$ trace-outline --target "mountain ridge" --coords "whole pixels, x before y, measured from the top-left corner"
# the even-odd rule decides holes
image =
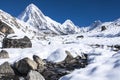
[[[110,22],[103,22],[102,24],[102,22],[98,20],[91,24],[90,26],[86,27],[80,27],[75,25],[72,21],[68,19],[63,23],[62,24],[53,20],[49,17],[44,15],[40,9],[36,6],[33,4],[29,4],[31,5],[28,5],[23,13],[17,18],[12,16],[8,13],[7,13],[2,10],[0,10],[1,14],[0,15],[0,19],[3,23],[4,22],[12,27],[19,28],[20,28],[22,33],[29,35],[30,32],[32,36],[30,37],[36,36],[53,35],[59,35],[76,34],[81,34],[85,33],[90,36],[102,36],[100,37],[105,36],[103,37],[107,36],[109,37],[110,36],[115,36],[120,35],[119,29],[120,23],[120,18],[117,19],[117,20]],[[14,31],[18,33],[20,31],[18,30],[16,31]],[[114,32],[111,30],[115,30]],[[26,15],[27,14],[29,15]]]
[[[38,7],[31,3],[32,4],[28,5],[24,12],[18,17],[19,19],[25,22],[26,22],[32,26],[37,28],[41,30],[47,30],[54,33],[58,34],[62,34],[60,33],[65,34],[73,34],[73,32],[76,33],[80,32],[79,31],[79,27],[78,29],[74,29],[71,27],[77,27],[74,25],[70,26],[66,28],[66,26],[62,25],[65,23],[62,24],[58,22],[55,21],[49,17],[44,15],[40,9]],[[69,21],[71,23],[66,22],[68,23],[68,25],[72,23]]]

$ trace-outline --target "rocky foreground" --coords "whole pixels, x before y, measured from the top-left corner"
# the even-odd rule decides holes
[[[65,51],[65,52],[67,55],[67,56],[64,61],[59,62],[55,63],[45,60],[42,60],[39,56],[35,55],[33,55],[33,60],[31,60],[31,59],[27,57],[15,62],[13,63],[15,64],[11,64],[7,62],[6,62],[0,65],[0,79],[3,80],[58,80],[60,77],[70,73],[75,69],[80,68],[84,68],[87,64],[87,55],[85,54],[84,53],[83,57],[78,56],[74,58],[72,56],[70,52],[69,51]],[[0,57],[1,59],[5,58],[9,58],[9,56],[7,52],[8,51],[2,50],[0,53]]]

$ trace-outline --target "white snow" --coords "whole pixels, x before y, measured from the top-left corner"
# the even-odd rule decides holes
[[[10,56],[10,58],[8,59],[2,59],[0,60],[0,64],[1,64],[6,61],[10,62],[12,64],[16,61],[17,61],[25,57],[28,57],[32,59],[32,57],[34,54],[37,55],[43,59],[47,59],[47,60],[55,62],[59,62],[64,60],[66,56],[65,50],[67,50],[71,52],[74,57],[78,55],[82,56],[83,53],[85,53],[89,55],[89,65],[85,68],[79,69],[72,72],[72,73],[61,78],[60,80],[79,80],[77,79],[84,80],[90,80],[88,79],[97,80],[113,80],[120,79],[119,75],[117,74],[120,74],[119,70],[120,66],[119,67],[120,61],[119,63],[120,52],[117,53],[113,51],[110,50],[112,49],[108,49],[104,47],[96,48],[89,46],[89,45],[93,44],[92,41],[96,41],[94,42],[99,44],[102,45],[103,45],[102,41],[106,43],[105,45],[109,44],[109,43],[113,42],[112,45],[117,44],[119,40],[120,39],[115,37],[115,39],[116,41],[109,40],[109,38],[101,39],[100,37],[99,39],[94,37],[86,37],[82,39],[79,39],[79,40],[75,38],[75,35],[69,35],[71,36],[66,35],[68,36],[63,36],[49,37],[49,41],[46,40],[42,41],[38,41],[38,42],[33,40],[32,43],[33,43],[33,47],[32,48],[22,49],[4,49],[7,50]],[[69,42],[70,39],[70,41],[74,41],[73,43],[69,43],[65,43],[65,41]],[[85,41],[88,39],[90,41]],[[47,43],[52,42],[49,44]],[[112,39],[114,39],[113,37]],[[101,40],[101,44],[100,43]]]

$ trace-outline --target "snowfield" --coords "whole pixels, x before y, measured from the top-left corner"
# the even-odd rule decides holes
[[[4,49],[8,51],[10,58],[8,59],[2,59],[0,60],[0,64],[4,63],[6,61],[10,62],[12,64],[16,61],[20,61],[18,60],[25,58],[23,57],[28,57],[32,59],[33,54],[34,55],[37,55],[43,59],[47,59],[49,61],[55,62],[59,62],[64,60],[66,56],[65,51],[66,50],[70,51],[73,56],[75,57],[78,55],[82,56],[83,52],[84,53],[88,54],[89,63],[87,67],[86,68],[78,69],[74,70],[72,73],[67,75],[60,78],[60,80],[90,80],[88,79],[97,80],[116,80],[120,79],[120,75],[119,77],[120,71],[119,72],[120,66],[120,52],[116,52],[111,49],[112,48],[107,47],[107,45],[113,45],[120,44],[119,39],[120,39],[119,37],[111,38],[105,38],[99,37],[101,38],[93,37],[85,37],[81,39],[77,39],[76,37],[79,34],[74,35],[69,35],[63,36],[49,37],[48,40],[35,41],[33,40],[32,42],[33,46],[32,48],[22,49]],[[105,45],[101,47],[96,47],[90,46],[94,44]]]

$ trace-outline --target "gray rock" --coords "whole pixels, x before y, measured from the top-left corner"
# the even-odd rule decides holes
[[[37,68],[37,63],[34,61],[28,58],[25,58],[15,63],[14,64],[14,68],[22,75],[27,75],[27,73],[31,70],[36,70]]]
[[[1,50],[0,55],[0,59],[7,58],[9,58],[9,55],[7,51],[3,50]]]
[[[28,48],[32,47],[32,44],[30,40],[26,35],[24,38],[18,39],[11,39],[6,37],[3,39],[2,48]]]
[[[46,80],[44,78],[39,72],[31,70],[27,75],[26,79],[29,80]]]
[[[33,58],[36,63],[44,66],[45,64],[42,59],[38,56],[37,55],[33,55]]]
[[[14,70],[13,70],[8,62],[6,62],[1,65],[0,66],[0,80],[9,80],[14,79],[12,80],[17,80],[17,76],[15,76]]]
[[[6,74],[15,75],[15,74],[13,70],[8,62],[6,62],[1,65],[0,66],[0,74]]]

